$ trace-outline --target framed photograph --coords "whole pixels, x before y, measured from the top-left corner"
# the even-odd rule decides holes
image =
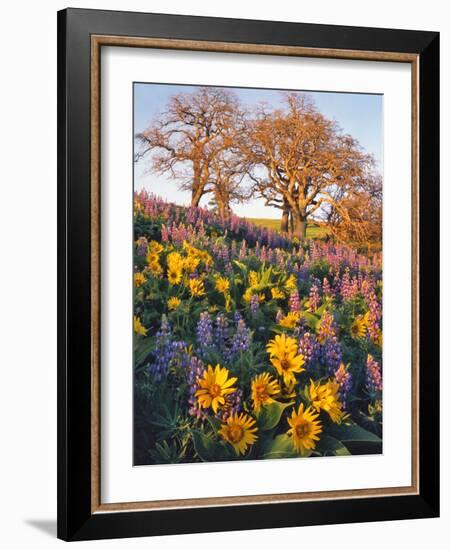
[[[439,514],[438,208],[439,200],[439,34],[431,32],[70,9],[58,13],[58,180],[59,204],[58,537],[75,540],[433,517]]]

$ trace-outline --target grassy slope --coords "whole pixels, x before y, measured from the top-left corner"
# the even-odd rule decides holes
[[[317,226],[319,225],[309,223],[307,227],[307,238],[315,239],[319,239],[324,237],[327,233],[327,228],[323,226]],[[259,226],[267,227],[276,230],[280,230],[280,220],[276,219],[254,218],[246,218],[251,222]]]

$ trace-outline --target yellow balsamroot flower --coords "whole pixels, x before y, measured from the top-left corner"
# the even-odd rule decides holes
[[[354,320],[350,330],[352,338],[357,339],[364,338],[367,329],[368,319],[367,315],[363,316],[358,314]]]
[[[275,339],[270,341],[267,346],[267,350],[270,355],[270,361],[277,371],[279,375],[283,377],[284,384],[287,385],[296,381],[295,374],[306,370],[301,366],[305,363],[303,355],[299,354],[298,353],[296,340],[283,334],[281,335],[276,335]]]
[[[298,348],[297,341],[293,338],[289,337],[284,334],[276,335],[274,339],[270,340],[266,347],[267,350],[270,356],[280,356],[286,353],[296,353]]]
[[[295,290],[297,287],[297,279],[295,275],[293,274],[291,274],[288,278],[285,283],[285,288],[288,290]]]
[[[223,277],[218,277],[216,280],[215,287],[218,292],[223,293],[225,294],[229,289],[230,288],[230,284],[229,280]]]
[[[281,390],[280,397],[281,399],[286,400],[290,400],[296,397],[296,380],[292,380],[288,385],[284,384]]]
[[[245,413],[235,413],[230,416],[218,431],[218,434],[226,441],[232,445],[237,455],[245,454],[247,448],[255,443],[257,439],[256,433],[258,428],[255,425],[256,421]]]
[[[155,252],[151,251],[149,251],[146,256],[146,260],[149,265],[155,263],[159,263],[159,254]]]
[[[382,401],[380,400],[376,400],[373,405],[371,404],[368,405],[368,412],[370,416],[374,416],[373,415],[382,413],[383,408],[382,407]]]
[[[181,300],[177,297],[172,297],[168,299],[167,304],[169,312],[170,311],[172,311],[177,310],[181,303]]]
[[[280,386],[277,380],[276,380],[268,373],[263,373],[254,378],[251,385],[251,394],[254,410],[258,413],[262,405],[273,403],[275,401],[272,397],[280,393]]]
[[[192,246],[185,240],[184,240],[183,244],[183,248],[186,252],[188,254],[194,255],[197,250]]]
[[[144,284],[147,280],[145,276],[142,272],[138,272],[134,273],[134,286],[137,288]]]
[[[271,363],[276,369],[279,375],[283,377],[284,384],[287,385],[296,380],[295,375],[293,374],[302,372],[306,370],[302,366],[304,363],[304,359],[302,355],[296,355],[296,353],[289,353],[291,354],[286,354],[282,357],[274,357],[270,358]]]
[[[196,248],[185,241],[184,240],[183,247],[189,257],[193,257],[199,259],[197,260],[203,261],[206,265],[210,265],[212,262],[212,257],[205,251],[199,250],[201,249]]]
[[[199,403],[202,408],[207,408],[211,407],[215,413],[226,403],[226,396],[236,391],[236,388],[232,385],[237,381],[237,377],[228,378],[230,372],[225,368],[217,364],[214,370],[210,364],[203,373],[202,378],[199,379],[198,383],[200,387],[195,394]]]
[[[156,276],[158,276],[162,274],[163,273],[163,269],[161,265],[158,260],[147,264],[150,272]]]
[[[154,240],[151,240],[149,243],[148,248],[149,252],[155,253],[155,254],[159,255],[163,250],[163,246],[158,242]]]
[[[327,381],[326,383],[322,384],[320,382],[316,383],[311,379],[309,390],[308,392],[312,407],[319,413],[321,409],[328,413],[332,421],[339,424],[346,417],[346,413],[343,410],[341,402],[339,400],[339,384],[332,380]]]
[[[180,253],[174,251],[169,254],[168,255],[166,259],[169,271],[170,270],[176,271],[180,271],[182,270],[184,261]]]
[[[189,256],[183,260],[183,267],[186,271],[186,272],[191,274],[192,273],[196,270],[200,262],[201,261],[197,258],[193,256]]]
[[[179,269],[170,268],[167,272],[167,277],[170,284],[173,285],[180,284],[180,283],[182,279],[182,271]]]
[[[199,251],[198,255],[199,259],[205,263],[205,265],[209,266],[210,265],[213,263],[213,260],[210,254],[205,251]]]
[[[281,318],[278,324],[283,327],[285,328],[292,329],[296,326],[300,318],[300,314],[293,312],[289,312],[285,317]]]
[[[134,332],[140,335],[146,336],[147,334],[147,329],[143,326],[139,317],[135,316],[133,318],[134,328]]]
[[[288,424],[291,426],[287,433],[292,439],[292,444],[295,450],[302,455],[311,450],[315,449],[316,443],[320,439],[318,436],[322,431],[322,427],[321,422],[317,420],[319,414],[314,411],[311,407],[304,409],[304,404],[300,403],[297,413],[295,409],[293,409],[291,417],[288,417]]]
[[[205,289],[203,281],[197,278],[194,278],[189,280],[189,285],[190,291],[193,297],[200,297],[204,295],[205,295]]]
[[[252,270],[249,274],[248,278],[249,282],[249,286],[252,287],[257,286],[259,283],[259,278],[257,272],[253,271]]]
[[[284,293],[278,288],[275,287],[271,288],[271,295],[272,299],[282,299],[285,297]]]

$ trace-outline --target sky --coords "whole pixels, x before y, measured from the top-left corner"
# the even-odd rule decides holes
[[[378,94],[365,94],[326,92],[317,92],[305,90],[299,92],[309,92],[319,111],[328,118],[336,121],[345,133],[357,139],[362,147],[375,158],[378,170],[382,173],[383,165],[383,96]],[[196,86],[141,83],[134,83],[134,129],[135,133],[146,129],[157,115],[163,110],[171,96],[179,92],[193,92]],[[134,165],[134,190],[145,189],[169,201],[182,205],[188,205],[190,201],[190,192],[178,190],[177,184],[168,177],[152,173],[150,169],[150,156],[146,156]],[[246,88],[232,88],[242,105],[249,108],[263,101],[275,107],[280,106],[284,90],[277,90]],[[280,210],[265,206],[263,199],[254,199],[243,205],[232,205],[233,212],[243,217],[258,218],[280,218]],[[206,204],[209,199],[204,197],[202,204]]]

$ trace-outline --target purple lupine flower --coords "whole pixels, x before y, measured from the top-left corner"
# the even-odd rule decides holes
[[[297,289],[296,289],[291,292],[290,297],[289,303],[290,311],[294,313],[299,313],[301,309],[300,302],[299,293]]]
[[[241,260],[245,258],[247,254],[246,245],[246,240],[244,239],[243,238],[242,243],[240,249],[239,255],[239,259]]]
[[[337,333],[336,325],[332,314],[326,311],[325,311],[321,317],[317,327],[317,336],[320,343],[324,344],[328,338],[336,337]]]
[[[382,372],[381,365],[374,359],[372,355],[368,354],[367,358],[366,369],[366,386],[368,390],[372,393],[382,391]]]
[[[314,312],[318,309],[321,300],[318,287],[317,284],[313,284],[310,289],[309,298],[309,311]]]
[[[202,377],[204,369],[204,365],[202,361],[194,355],[190,359],[186,372],[187,373],[188,395],[188,411],[190,415],[199,419],[203,417],[202,410],[195,395],[196,392],[199,388],[198,380]]]
[[[243,319],[243,317],[239,311],[235,311],[233,318],[234,322],[237,323],[242,319]]]
[[[196,328],[197,343],[198,345],[200,355],[204,354],[207,348],[211,347],[213,343],[213,326],[211,318],[209,312],[202,312]]]
[[[227,246],[223,246],[221,252],[220,256],[224,263],[228,262],[229,260],[229,251]]]
[[[323,280],[322,288],[323,290],[323,294],[326,296],[333,296],[333,293],[332,288],[327,277],[324,277]]]
[[[304,358],[304,366],[307,370],[313,366],[318,361],[320,354],[320,345],[315,335],[309,332],[305,332],[301,336],[299,340],[299,352]]]
[[[169,242],[169,234],[167,226],[163,224],[161,228],[161,238],[162,242]]]
[[[342,284],[339,272],[337,269],[333,278],[333,284],[332,284],[334,292],[342,294],[341,293],[341,286]]]
[[[239,313],[235,314],[236,331],[231,340],[229,349],[227,353],[227,360],[229,361],[233,359],[238,354],[246,351],[249,347],[251,343],[251,331],[246,325],[244,320]]]
[[[339,385],[339,390],[340,400],[344,408],[347,408],[347,401],[349,393],[352,387],[352,377],[351,373],[342,362],[336,371],[335,370],[334,376],[336,381]]]
[[[231,415],[241,412],[242,408],[242,403],[243,393],[241,389],[237,389],[237,390],[227,396],[226,397],[226,401],[223,407],[219,409],[215,416],[223,422],[227,420]]]
[[[349,300],[353,295],[353,291],[350,276],[349,268],[347,267],[343,275],[340,290],[343,300]]]
[[[250,309],[252,314],[255,316],[259,309],[259,297],[257,294],[253,294],[250,298]]]
[[[321,347],[321,363],[326,367],[329,374],[333,374],[337,370],[339,366],[342,361],[342,352],[341,347],[336,336],[331,336],[333,337],[329,337]]]
[[[220,350],[224,350],[227,344],[229,335],[229,331],[228,320],[224,313],[219,313],[215,319],[214,336],[214,340],[216,347]]]
[[[154,362],[149,364],[149,371],[156,380],[159,380],[168,373],[169,368],[173,362],[178,359],[178,366],[183,367],[185,364],[187,359],[186,344],[184,341],[177,341],[173,339],[171,329],[166,316],[163,315],[160,329],[156,334],[156,338],[155,349],[153,353],[154,357]]]
[[[367,330],[369,338],[374,342],[378,341],[380,333],[380,322],[382,318],[382,306],[379,300],[378,300],[375,291],[368,292],[367,303],[369,308],[368,325]]]

